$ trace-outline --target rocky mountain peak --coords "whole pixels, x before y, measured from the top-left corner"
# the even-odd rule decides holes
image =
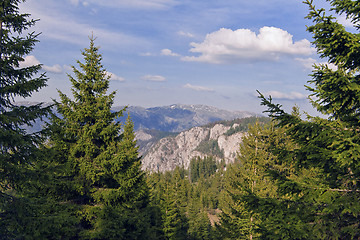
[[[162,172],[172,170],[177,166],[184,166],[186,169],[189,166],[191,159],[198,156],[201,157],[212,155],[219,161],[223,159],[227,162],[233,162],[236,157],[242,138],[246,133],[241,131],[228,135],[229,130],[236,128],[239,124],[234,124],[231,126],[227,126],[223,124],[215,124],[217,125],[205,127],[195,127],[182,132],[175,136],[166,137],[159,140],[147,153],[142,159],[143,169],[151,171],[160,171]]]

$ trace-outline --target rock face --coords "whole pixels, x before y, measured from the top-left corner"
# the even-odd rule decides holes
[[[191,130],[184,131],[175,136],[171,136],[160,139],[156,144],[155,143],[143,158],[142,162],[144,170],[165,172],[164,171],[172,170],[177,166],[183,166],[188,169],[191,159],[198,156],[203,157],[208,155],[212,152],[216,152],[221,153],[214,157],[219,161],[223,159],[227,162],[232,162],[236,157],[242,137],[247,133],[230,131],[228,130],[233,130],[239,125],[235,123],[231,126],[227,126],[223,124],[217,124],[213,126],[203,127],[196,127],[189,129]]]

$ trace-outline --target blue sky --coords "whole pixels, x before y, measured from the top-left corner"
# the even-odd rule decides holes
[[[34,51],[25,59],[24,66],[38,63],[42,63],[49,79],[47,87],[35,94],[30,100],[50,102],[52,98],[59,98],[56,88],[71,96],[70,84],[67,74],[72,74],[71,65],[77,67],[76,60],[83,61],[80,51],[89,45],[89,37],[93,32],[103,58],[103,65],[111,75],[110,90],[116,90],[115,105],[134,105],[146,107],[161,106],[179,103],[184,104],[204,104],[230,110],[245,110],[259,113],[264,110],[257,96],[256,89],[271,97],[289,110],[295,103],[303,110],[312,112],[304,85],[310,80],[311,64],[323,61],[317,58],[316,51],[311,44],[312,39],[310,34],[306,32],[306,25],[311,25],[310,21],[303,18],[307,15],[308,7],[299,0],[167,0],[28,0],[20,5],[22,12],[32,13],[32,17],[40,20],[32,30],[42,33]],[[324,1],[313,1],[320,7],[324,6]]]

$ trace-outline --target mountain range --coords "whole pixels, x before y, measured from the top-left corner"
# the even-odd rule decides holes
[[[124,122],[129,113],[134,125],[134,131],[143,130],[153,130],[163,132],[180,132],[196,126],[201,126],[213,122],[224,120],[229,120],[254,116],[258,116],[259,114],[243,111],[230,111],[204,105],[191,105],[175,104],[168,106],[155,107],[149,108],[145,108],[137,106],[128,106],[124,116],[116,120]],[[32,132],[41,130],[43,122],[37,121],[32,128],[25,127],[27,130]],[[37,103],[34,102],[18,102],[15,104],[20,105],[29,106]],[[112,107],[112,111],[117,111],[123,109],[123,106]],[[50,103],[45,103],[47,107]]]
[[[178,132],[186,130],[196,126],[201,126],[213,122],[224,120],[232,120],[238,118],[242,118],[254,116],[259,115],[257,114],[245,111],[230,111],[204,105],[192,105],[172,104],[174,105],[167,106],[148,108],[133,106],[129,106],[124,117],[125,119],[129,113],[134,125],[134,130],[149,129],[153,129],[164,132]],[[114,110],[122,109],[124,107],[115,107]]]
[[[176,104],[168,106],[146,108],[135,106],[129,106],[123,116],[116,121],[124,122],[129,114],[133,122],[137,141],[142,159],[143,169],[150,171],[164,171],[171,170],[178,166],[188,167],[189,163],[193,157],[198,157],[213,156],[219,161],[232,162],[235,158],[241,141],[247,129],[247,125],[259,119],[265,120],[258,114],[244,111],[230,111],[204,105],[189,105]],[[27,127],[27,131],[33,132],[41,130],[42,126],[45,122],[37,121],[31,129]],[[117,111],[125,108],[120,106],[112,108],[112,111]],[[27,106],[35,104],[29,102],[18,103],[18,104]]]

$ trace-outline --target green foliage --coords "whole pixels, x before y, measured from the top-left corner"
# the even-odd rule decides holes
[[[359,34],[349,32],[331,16],[327,16],[324,9],[318,10],[313,6],[313,2],[308,0],[304,2],[309,5],[310,10],[308,18],[313,20],[315,25],[308,27],[308,31],[314,35],[314,44],[322,58],[326,58],[337,67],[336,71],[323,64],[314,66],[312,78],[309,82],[314,87],[306,87],[311,93],[313,106],[321,113],[327,115],[329,119],[307,116],[306,121],[297,114],[289,114],[283,111],[279,104],[274,104],[271,98],[267,99],[261,95],[263,105],[267,106],[269,115],[278,122],[278,126],[286,127],[286,135],[296,144],[296,149],[290,151],[285,149],[270,149],[271,153],[278,157],[284,165],[288,165],[293,174],[278,168],[270,168],[265,171],[276,185],[278,197],[263,198],[255,194],[250,194],[244,199],[250,208],[261,215],[261,221],[265,223],[261,231],[263,238],[300,239],[356,239],[360,237],[359,225],[360,207],[358,200],[360,196],[359,181],[359,155],[360,151],[359,124],[359,49],[360,45]],[[344,14],[358,27],[359,16],[358,12],[359,6],[358,1],[341,1],[331,0],[330,2],[335,12]]]
[[[203,240],[207,240],[214,239],[213,236],[213,229],[209,220],[207,210],[202,207],[200,202],[196,201],[196,199],[192,199],[191,203],[189,205],[188,210],[189,228],[188,232],[189,236],[189,239]]]
[[[165,238],[170,240],[183,239],[187,239],[187,231],[188,227],[187,220],[183,211],[181,207],[182,202],[178,199],[178,193],[176,190],[167,188],[167,189],[163,203],[163,230]]]
[[[192,182],[196,182],[199,178],[206,178],[212,175],[216,172],[217,168],[217,164],[215,159],[211,156],[202,159],[199,157],[191,159],[189,167],[190,177],[190,178]]]
[[[33,19],[29,19],[30,15],[20,13],[18,6],[21,0],[9,0],[0,2],[0,92],[0,214],[0,239],[34,238],[40,235],[42,230],[36,227],[45,223],[41,221],[41,195],[33,199],[29,196],[34,189],[33,182],[37,181],[36,170],[32,167],[41,160],[41,153],[38,148],[41,144],[42,140],[40,133],[28,134],[22,126],[31,126],[35,120],[44,116],[49,112],[49,108],[43,108],[41,104],[29,106],[17,106],[13,99],[17,97],[30,97],[33,93],[46,86],[47,79],[45,73],[39,74],[42,65],[37,65],[21,68],[20,63],[24,60],[24,56],[32,52],[38,35],[33,33],[23,34],[36,23]]]
[[[266,173],[267,169],[272,168],[279,169],[283,171],[286,169],[275,155],[271,153],[271,149],[292,149],[291,142],[287,139],[283,129],[279,129],[275,128],[273,123],[263,126],[258,123],[250,127],[248,134],[244,137],[240,149],[237,163],[231,166],[227,172],[226,177],[227,189],[231,200],[228,206],[222,209],[223,211],[219,228],[224,237],[239,239],[252,238],[260,238],[263,225],[268,224],[261,219],[261,215],[246,202],[247,197],[254,195],[260,198],[279,197],[276,193],[277,188]],[[258,203],[257,208],[263,207]]]
[[[255,124],[256,123],[261,124],[265,124],[269,122],[270,120],[270,118],[262,117],[250,117],[248,118],[240,119],[236,121],[231,121],[234,123],[229,126],[233,126],[235,123],[238,126],[230,128],[224,135],[226,136],[230,136],[236,133],[241,132],[245,132],[249,131],[249,127]]]
[[[213,122],[205,125],[204,127],[209,128],[211,128],[218,124],[220,124],[226,126],[234,126],[232,125],[237,124],[239,125],[246,131],[248,130],[248,126],[251,125],[252,125],[257,122],[262,123],[268,123],[271,119],[268,117],[259,117],[253,116],[255,117],[237,118],[239,119],[229,120],[225,120]]]
[[[125,109],[115,112],[110,111],[115,94],[115,92],[106,95],[109,83],[109,77],[101,63],[102,58],[94,44],[94,39],[90,37],[90,47],[82,52],[85,62],[78,61],[81,70],[72,67],[76,78],[68,75],[72,84],[73,100],[59,91],[61,102],[55,102],[59,116],[54,114],[48,127],[50,143],[49,152],[52,156],[47,168],[52,168],[53,184],[48,187],[53,196],[62,205],[64,201],[69,210],[68,214],[77,216],[77,224],[71,226],[76,235],[71,237],[90,239],[140,239],[151,234],[149,203],[149,192],[144,173],[140,169],[141,163],[131,121],[129,117],[124,125],[114,120],[120,117]]]
[[[195,150],[208,155],[211,156],[220,157],[218,158],[223,158],[224,156],[223,150],[221,150],[216,139],[212,139],[214,140],[207,140],[200,142],[200,143]]]
[[[148,181],[151,188],[151,204],[160,208],[162,217],[162,231],[166,239],[215,239],[217,236],[217,232],[214,226],[214,222],[217,222],[218,216],[218,206],[223,200],[224,194],[223,169],[219,169],[211,174],[205,174],[195,182],[190,180],[190,176],[188,171],[182,168],[177,168],[173,171],[164,173],[153,173],[148,176]],[[212,158],[194,160],[197,164],[206,162],[210,163],[214,162]]]

